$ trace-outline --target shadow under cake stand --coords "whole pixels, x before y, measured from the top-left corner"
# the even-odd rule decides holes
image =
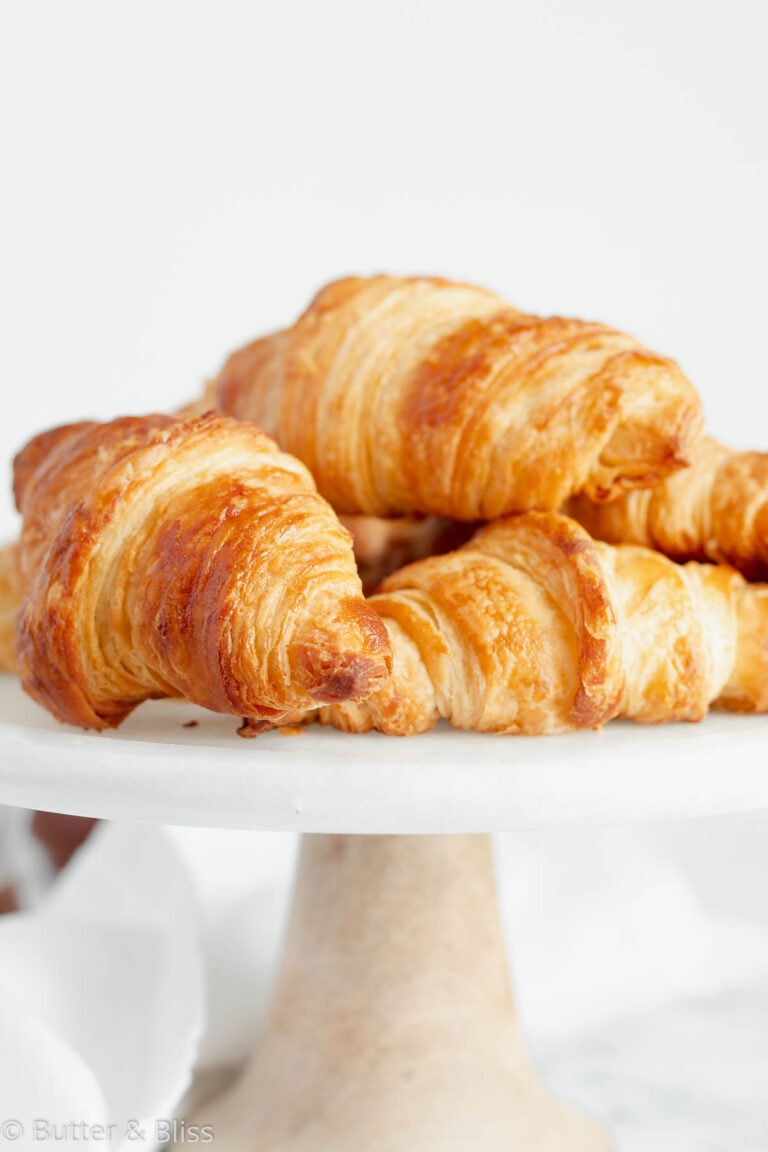
[[[444,727],[411,739],[347,735],[316,727],[291,738],[273,731],[249,742],[235,737],[236,720],[174,702],[144,704],[117,732],[99,735],[60,726],[24,696],[15,680],[0,676],[0,803],[105,818],[240,829],[292,830],[304,833],[287,935],[268,1019],[256,1051],[235,1086],[208,1104],[198,1121],[214,1127],[216,1152],[591,1152],[611,1148],[610,1139],[597,1122],[548,1096],[535,1077],[517,1021],[500,926],[489,832],[589,822],[685,817],[768,807],[768,775],[763,764],[768,718],[714,715],[701,724],[647,728],[617,722],[602,731],[544,738],[478,736]]]

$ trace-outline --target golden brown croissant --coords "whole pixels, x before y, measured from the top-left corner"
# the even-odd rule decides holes
[[[633,542],[657,549],[678,561],[697,560],[725,561],[739,570],[750,580],[768,580],[768,453],[734,451],[707,437],[696,450],[692,465],[650,489],[628,493],[609,505],[598,505],[584,497],[574,498],[567,510],[595,536],[610,543]]]
[[[225,412],[257,423],[312,470],[321,493],[342,513],[390,516],[413,511],[464,520],[484,520],[531,508],[556,509],[571,495],[582,490],[595,499],[610,499],[629,487],[652,484],[686,463],[702,428],[701,404],[692,386],[675,362],[648,351],[635,339],[600,324],[557,318],[544,319],[516,311],[490,291],[436,279],[379,277],[342,280],[325,287],[291,328],[259,340],[229,357],[218,378],[215,405]]]
[[[15,646],[15,636],[16,616],[21,598],[21,583],[16,544],[14,543],[0,547],[0,670],[14,673],[17,669]]]
[[[724,566],[690,564],[682,568],[661,555],[636,546],[596,543],[576,521],[550,513],[530,513],[486,525],[462,550],[416,563],[389,578],[370,602],[384,618],[390,637],[394,661],[390,680],[365,702],[321,709],[320,720],[352,732],[376,729],[401,736],[429,730],[442,716],[459,728],[490,732],[542,734],[599,726],[618,715],[649,723],[702,719],[710,705],[745,711],[768,711],[768,586],[747,585],[735,571]]]
[[[19,549],[25,593],[18,619],[17,649],[24,688],[61,720],[96,729],[117,725],[142,699],[179,694],[210,709],[249,717],[251,731],[275,722],[295,708],[366,695],[383,682],[390,664],[386,633],[374,610],[363,601],[349,535],[317,492],[305,466],[283,453],[254,426],[211,413],[187,419],[158,416],[72,425],[36,437],[15,461],[15,493],[24,521]]]

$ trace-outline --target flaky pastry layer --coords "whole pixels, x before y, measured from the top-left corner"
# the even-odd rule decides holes
[[[324,288],[292,327],[257,341],[228,358],[214,387],[216,406],[240,418],[253,420],[310,468],[321,492],[339,512],[385,516],[416,512],[473,522],[531,509],[558,509],[568,497],[583,490],[593,499],[611,499],[630,487],[651,485],[686,463],[703,427],[699,396],[676,363],[645,348],[635,339],[596,322],[534,316],[515,310],[490,291],[437,279],[378,276],[342,280]]]
[[[705,438],[695,452],[692,465],[650,489],[628,493],[609,505],[598,505],[583,496],[573,500],[567,510],[595,536],[611,543],[632,542],[655,548],[678,561],[697,560],[729,563],[752,581],[768,581],[768,453],[734,451],[712,439]]]
[[[389,653],[386,633],[376,612],[363,599],[349,537],[299,461],[283,453],[256,427],[214,413],[183,419],[160,415],[62,427],[34,439],[15,459],[15,494],[24,521],[19,547],[23,594],[15,644],[25,690],[63,721],[94,728],[114,726],[145,698],[180,695],[208,708],[247,717],[251,731],[278,721],[294,708],[364,696],[380,685],[388,673]]]
[[[748,584],[730,567],[691,563],[681,567],[660,554],[633,545],[613,546],[595,541],[572,519],[550,513],[530,513],[489,524],[459,551],[413,564],[385,580],[381,592],[369,599],[387,625],[393,653],[392,677],[365,702],[321,709],[320,720],[348,731],[378,730],[401,736],[426,731],[442,717],[458,728],[501,733],[542,734],[597,727],[620,715],[645,723],[702,719],[710,706],[742,711],[768,712],[768,586]]]

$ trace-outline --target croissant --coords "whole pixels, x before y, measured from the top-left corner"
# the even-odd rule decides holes
[[[544,734],[599,726],[619,715],[647,723],[702,719],[710,705],[740,711],[768,711],[768,586],[749,585],[730,567],[692,564],[682,567],[653,551],[631,545],[613,546],[593,541],[578,523],[561,515],[534,512],[489,524],[459,551],[413,564],[386,580],[380,593],[369,599],[387,625],[393,654],[392,677],[366,701],[320,709],[319,720],[351,732],[375,728],[388,734],[405,735],[426,731],[442,717],[458,728],[503,733]]]
[[[60,720],[96,729],[117,725],[144,698],[181,695],[212,710],[246,716],[250,732],[278,721],[292,709],[367,695],[382,683],[389,670],[387,635],[375,611],[363,600],[349,535],[317,492],[308,471],[253,426],[211,413],[187,419],[158,416],[65,426],[35,438],[15,460],[15,495],[24,520],[19,548],[24,593],[17,623],[17,654],[24,688]]]
[[[16,672],[15,633],[16,615],[21,598],[21,582],[16,545],[8,544],[0,548],[0,671]]]
[[[734,451],[706,437],[696,450],[691,467],[667,478],[653,488],[629,493],[608,505],[598,505],[583,497],[574,498],[567,510],[596,537],[609,542],[633,542],[657,549],[676,560],[709,560],[729,563],[751,580],[768,580],[768,453]]]
[[[340,513],[392,516],[413,511],[469,521],[493,519],[518,510],[559,508],[570,495],[582,491],[597,500],[613,498],[628,488],[653,484],[686,463],[703,427],[698,394],[674,361],[647,351],[637,340],[598,323],[532,316],[515,310],[490,291],[437,279],[380,277],[343,279],[324,288],[291,328],[266,337],[231,355],[213,388],[217,408],[240,418],[255,421],[312,470],[320,491]]]

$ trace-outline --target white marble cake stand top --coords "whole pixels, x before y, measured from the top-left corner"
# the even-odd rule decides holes
[[[768,807],[768,717],[712,715],[702,723],[646,727],[616,721],[601,731],[537,738],[485,736],[459,732],[444,724],[426,735],[401,739],[372,734],[353,736],[314,726],[291,738],[274,731],[246,741],[235,734],[239,721],[178,702],[153,702],[142,705],[117,731],[98,735],[61,725],[25,696],[15,678],[0,675],[0,803],[99,817],[204,826],[317,832],[402,833],[495,831],[534,826],[683,817]]]

